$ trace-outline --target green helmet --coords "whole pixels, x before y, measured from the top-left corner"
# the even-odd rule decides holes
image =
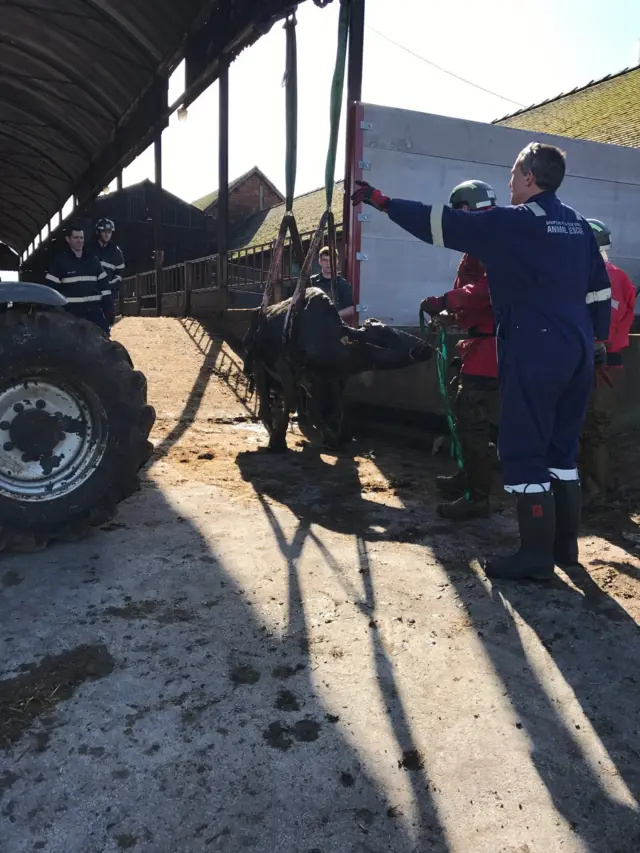
[[[602,221],[595,219],[588,219],[587,221],[594,232],[598,246],[602,249],[609,249],[611,246],[611,230]]]
[[[471,180],[460,184],[455,187],[451,193],[449,200],[449,204],[455,209],[460,208],[463,204],[467,204],[472,211],[480,210],[497,205],[495,192],[491,186],[483,181]]]

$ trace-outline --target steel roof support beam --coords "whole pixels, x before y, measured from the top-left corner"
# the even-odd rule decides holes
[[[228,290],[228,260],[227,256],[229,239],[229,195],[228,191],[229,177],[228,168],[229,156],[229,62],[227,58],[220,58],[219,87],[219,144],[218,153],[219,191],[217,205],[217,286],[221,289],[222,301],[222,308],[228,308],[229,295]]]
[[[350,26],[348,52],[347,91],[347,124],[346,137],[344,199],[343,218],[343,253],[346,263],[346,274],[349,281],[354,282],[354,271],[348,267],[352,254],[349,250],[351,237],[351,223],[353,214],[350,196],[352,190],[353,174],[353,154],[356,142],[355,138],[356,132],[354,110],[354,105],[362,100],[363,57],[365,18],[365,0],[353,0]]]
[[[163,247],[163,225],[162,221],[163,213],[162,166],[162,130],[158,130],[154,143],[154,179],[152,209],[154,240],[154,245],[156,288],[156,306],[157,316],[161,316],[162,310],[162,283]]]

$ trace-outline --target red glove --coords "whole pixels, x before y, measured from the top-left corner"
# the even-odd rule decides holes
[[[438,314],[444,310],[445,306],[445,302],[444,297],[432,297],[434,296],[425,298],[421,303],[420,306],[423,312],[433,316]]]
[[[373,187],[365,181],[355,181],[358,187],[352,195],[351,199],[353,206],[357,206],[362,203],[370,205],[381,211],[386,212],[390,198]]]

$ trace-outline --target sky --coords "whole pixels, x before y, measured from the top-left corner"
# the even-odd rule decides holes
[[[504,0],[366,0],[366,19],[363,100],[372,103],[487,122],[518,109],[640,62],[640,4],[625,0],[539,0],[533,5]],[[230,180],[256,165],[284,192],[284,149],[285,127],[283,76],[286,37],[280,22],[256,44],[242,53],[230,68]],[[329,96],[337,41],[338,0],[321,10],[308,0],[298,10],[299,117],[297,195],[323,185],[328,135]],[[163,135],[163,183],[167,190],[190,202],[217,188],[218,87],[216,83],[189,107],[187,122],[178,122],[175,115]],[[125,186],[153,176],[153,154],[150,148],[123,172]],[[490,94],[434,68],[413,53],[497,94]],[[344,115],[335,178],[343,177]],[[170,101],[181,93],[181,72],[172,81]]]

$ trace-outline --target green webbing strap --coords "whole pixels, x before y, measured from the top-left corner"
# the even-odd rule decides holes
[[[304,296],[309,279],[309,275],[312,263],[317,253],[324,234],[325,227],[328,227],[328,244],[330,249],[331,267],[331,292],[334,305],[336,300],[336,279],[335,254],[333,250],[336,244],[335,223],[332,211],[332,203],[335,178],[335,168],[344,86],[347,50],[352,6],[352,0],[340,0],[341,4],[340,8],[338,38],[336,61],[332,83],[330,105],[330,138],[325,171],[325,189],[327,206],[314,236],[311,241],[285,320],[283,338],[285,343],[290,340],[295,318],[304,305]]]
[[[444,403],[447,421],[451,438],[452,446],[452,454],[455,458],[460,470],[464,471],[464,464],[461,446],[457,437],[456,426],[446,382],[447,376],[448,354],[446,340],[446,330],[441,326],[439,336],[439,342],[437,360],[437,366],[439,383],[441,395]]]
[[[298,98],[297,75],[297,39],[296,32],[297,20],[294,13],[286,19],[284,26],[286,33],[286,61],[284,81],[286,88],[285,96],[286,122],[285,176],[286,184],[285,211],[278,235],[272,249],[272,257],[261,305],[261,312],[264,313],[271,303],[274,297],[276,283],[282,276],[282,263],[286,238],[289,233],[294,254],[298,263],[302,266],[305,256],[298,228],[292,211],[295,187],[297,164],[297,102]]]
[[[335,177],[335,168],[340,120],[343,96],[347,50],[352,4],[352,0],[341,0],[336,60],[331,89],[330,112],[330,139],[326,162],[325,183],[327,210],[331,210]]]
[[[297,110],[298,91],[297,86],[297,51],[296,22],[295,13],[286,20],[284,27],[286,32],[286,68],[285,75],[286,95],[285,99],[286,107],[286,143],[285,166],[285,180],[286,184],[285,207],[286,212],[292,212],[295,189],[297,162],[297,129],[298,125]]]
[[[445,327],[440,327],[438,347],[435,347],[437,354],[437,368],[440,391],[444,405],[452,446],[452,454],[455,458],[460,470],[464,471],[464,465],[462,449],[457,436],[455,421],[447,388],[447,373],[448,357]],[[424,313],[421,307],[419,314],[420,327],[423,338],[427,338],[429,332]]]

